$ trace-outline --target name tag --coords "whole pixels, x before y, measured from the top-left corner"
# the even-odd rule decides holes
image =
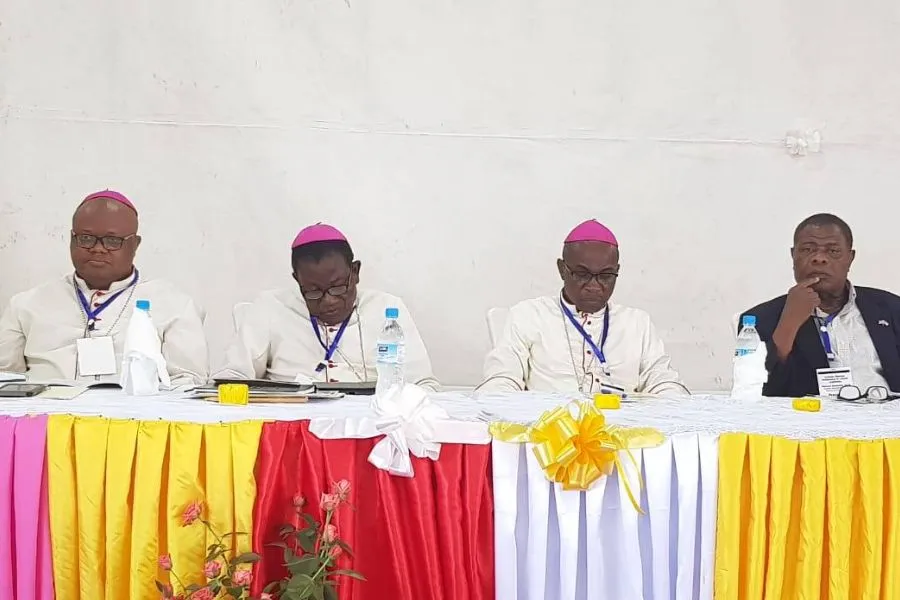
[[[850,385],[854,385],[850,368],[823,368],[816,371],[818,383],[819,394],[823,396],[837,397],[841,388]]]
[[[85,338],[76,340],[78,372],[80,376],[92,376],[113,375],[117,373],[116,357],[112,336],[107,336],[92,338]]]

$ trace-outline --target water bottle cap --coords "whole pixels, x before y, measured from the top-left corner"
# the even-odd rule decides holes
[[[399,310],[396,308],[387,308],[385,312],[386,318],[389,319],[397,319],[399,316]]]
[[[744,315],[742,321],[742,326],[746,327],[749,326],[756,327],[756,317],[752,315]]]
[[[136,308],[140,310],[150,311],[150,301],[148,300],[137,300],[136,304]]]

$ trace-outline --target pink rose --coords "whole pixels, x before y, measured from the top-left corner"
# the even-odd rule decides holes
[[[351,488],[350,482],[345,479],[342,479],[334,484],[333,489],[333,493],[342,503],[345,502],[349,499]]]
[[[164,554],[159,557],[158,561],[159,567],[165,571],[170,571],[172,568],[172,560],[170,554]]]
[[[292,502],[293,507],[298,510],[302,509],[306,505],[306,500],[304,496],[298,494],[293,497]]]
[[[190,596],[190,600],[215,600],[215,596],[212,591],[208,588],[204,587],[196,591]]]
[[[232,580],[233,583],[238,586],[249,586],[252,580],[252,576],[251,571],[244,569],[235,571],[233,575]]]
[[[204,567],[204,575],[209,579],[214,579],[219,576],[221,572],[222,564],[218,561],[211,561],[206,563]]]
[[[337,536],[337,529],[335,525],[329,523],[323,528],[322,537],[322,541],[327,544],[330,544],[334,542]]]
[[[329,512],[334,511],[338,506],[340,502],[339,498],[336,495],[324,493],[321,498],[320,502],[322,510]]]
[[[273,595],[265,592],[260,595],[260,600],[275,600]]]
[[[330,548],[328,553],[330,558],[333,559],[337,559],[342,553],[342,549],[340,546],[336,545]]]
[[[182,526],[188,526],[192,524],[201,517],[203,506],[202,502],[198,501],[192,501],[184,510],[182,516]]]

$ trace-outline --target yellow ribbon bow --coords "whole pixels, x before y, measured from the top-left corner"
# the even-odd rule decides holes
[[[631,502],[638,512],[643,513],[627,479],[623,472],[618,452],[624,449],[637,470],[637,464],[629,450],[656,447],[663,443],[665,437],[658,431],[651,428],[624,428],[607,424],[604,415],[589,402],[577,402],[579,413],[576,419],[566,404],[545,412],[533,426],[499,422],[490,424],[490,432],[494,438],[505,442],[534,444],[534,454],[549,480],[562,484],[564,490],[586,490],[602,476],[611,474],[614,467],[619,470],[622,483]],[[643,482],[639,475],[639,489],[643,488]]]

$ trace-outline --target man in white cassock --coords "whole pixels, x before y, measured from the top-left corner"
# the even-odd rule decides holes
[[[31,381],[77,380],[86,383],[119,383],[127,328],[137,300],[149,300],[153,320],[162,343],[161,349],[173,386],[202,384],[209,379],[208,349],[203,327],[204,313],[191,298],[163,280],[145,278],[134,266],[134,258],[141,241],[138,231],[138,215],[133,203],[120,193],[109,190],[92,194],[83,200],[73,215],[70,237],[70,253],[75,272],[14,296],[0,319],[0,371],[25,373]]]
[[[376,364],[377,338],[384,324],[387,308],[397,308],[406,346],[405,365],[406,381],[431,389],[438,387],[425,346],[407,308],[399,298],[379,291],[358,288],[361,263],[355,259],[351,246],[342,233],[330,225],[316,224],[300,230],[292,245],[292,275],[297,285],[292,288],[262,293],[248,309],[226,353],[226,362],[215,378],[271,379],[276,381],[327,382],[375,382],[377,378]]]
[[[576,227],[565,240],[561,258],[556,263],[564,285],[560,294],[524,301],[512,308],[499,339],[485,361],[482,391],[532,391],[598,393],[618,387],[629,393],[667,395],[684,395],[689,393],[671,364],[662,342],[646,312],[610,302],[619,273],[619,249],[617,240],[610,230],[596,221],[590,220]]]

